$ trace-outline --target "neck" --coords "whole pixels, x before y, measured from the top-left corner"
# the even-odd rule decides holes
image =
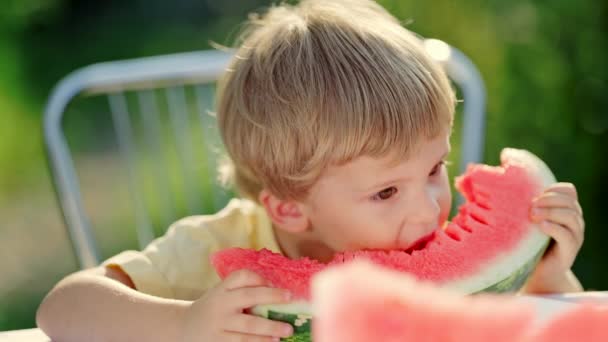
[[[310,231],[299,233],[294,233],[288,232],[276,227],[273,224],[273,230],[282,253],[290,259],[294,259],[306,257],[325,263],[329,262],[333,257],[334,251],[328,246],[315,237],[314,231]]]

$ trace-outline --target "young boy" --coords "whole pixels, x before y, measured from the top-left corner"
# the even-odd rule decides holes
[[[271,8],[264,17],[253,17],[238,51],[220,85],[217,114],[222,137],[232,164],[222,171],[233,179],[244,199],[233,199],[225,209],[213,216],[186,218],[175,223],[168,232],[141,252],[128,251],[111,258],[98,268],[82,271],[63,279],[49,294],[38,310],[37,323],[49,336],[60,341],[271,341],[292,334],[290,325],[244,314],[245,309],[255,305],[288,302],[291,296],[285,290],[269,288],[263,279],[248,271],[237,272],[220,282],[209,263],[209,254],[226,247],[268,248],[294,258],[304,256],[326,261],[337,251],[365,248],[407,248],[445,222],[452,202],[444,160],[450,149],[449,139],[455,104],[454,93],[443,70],[425,53],[420,40],[374,2],[366,0],[304,0],[297,6],[283,5]],[[583,219],[573,184],[560,183],[551,187],[536,199],[531,216],[556,240],[527,285],[528,293],[578,291],[582,289],[570,269],[583,240]]]

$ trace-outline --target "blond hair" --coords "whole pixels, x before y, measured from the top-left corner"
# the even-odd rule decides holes
[[[372,0],[303,0],[297,7],[285,4],[271,7],[264,16],[252,15],[241,36],[240,45],[224,77],[218,85],[217,118],[230,163],[220,168],[224,180],[232,180],[242,195],[257,201],[260,191],[265,188],[282,199],[302,199],[328,165],[340,165],[360,156],[384,156],[395,152],[397,158],[406,158],[421,137],[432,138],[451,125],[455,101],[454,93],[443,70],[424,50],[421,39],[400,25],[398,21]]]

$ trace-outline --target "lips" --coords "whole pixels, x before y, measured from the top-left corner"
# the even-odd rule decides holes
[[[425,236],[422,237],[410,244],[405,248],[404,249],[405,252],[410,254],[414,251],[420,250],[424,249],[429,242],[433,240],[435,236],[437,231],[435,230]]]

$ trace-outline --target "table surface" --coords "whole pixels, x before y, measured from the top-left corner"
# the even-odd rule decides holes
[[[543,296],[519,296],[523,301],[530,302],[537,307],[538,317],[539,321],[543,321],[564,310],[568,309],[575,303],[588,300],[608,304],[608,291],[597,291],[595,292],[587,292],[557,295]],[[5,331],[0,333],[0,342],[51,342],[49,338],[42,332],[38,329],[24,329],[26,330]]]
[[[18,342],[16,341],[25,342],[49,342],[51,341],[43,332],[38,329],[29,329],[25,330],[21,330],[9,331],[0,332],[0,342]]]

